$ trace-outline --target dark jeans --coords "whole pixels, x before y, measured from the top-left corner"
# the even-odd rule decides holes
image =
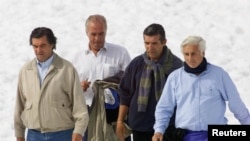
[[[154,134],[154,132],[144,132],[134,131],[133,129],[133,141],[152,141],[152,138]]]
[[[27,137],[27,141],[72,141],[72,137],[73,129],[66,130],[62,131],[55,132],[41,133],[40,131],[31,129],[28,129]]]

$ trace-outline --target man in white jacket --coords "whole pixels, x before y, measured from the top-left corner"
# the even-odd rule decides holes
[[[85,45],[85,48],[78,52],[77,52],[72,61],[73,64],[77,70],[80,78],[82,87],[86,101],[87,105],[91,107],[94,95],[92,88],[94,81],[99,80],[103,80],[103,79],[114,75],[121,71],[125,71],[125,69],[131,60],[130,56],[126,48],[122,46],[115,44],[109,43],[105,41],[106,37],[107,29],[107,23],[105,17],[102,15],[97,14],[95,15],[90,15],[87,19],[85,25],[86,33],[89,40],[88,44]],[[84,137],[84,141],[86,141],[88,137]]]

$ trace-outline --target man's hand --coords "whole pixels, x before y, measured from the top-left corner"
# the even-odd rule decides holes
[[[117,122],[116,129],[116,135],[118,136],[118,140],[120,141],[124,141],[124,140],[125,136],[124,138],[125,134],[125,124],[124,126],[123,122]]]
[[[163,135],[160,133],[155,133],[153,137],[152,136],[152,141],[163,141]]]
[[[73,133],[72,137],[72,141],[82,141],[82,135],[75,133]]]
[[[16,141],[25,141],[25,138],[23,137],[18,137],[17,136]]]
[[[83,89],[83,91],[86,91],[90,86],[91,82],[86,80],[84,81],[83,82],[82,80],[81,85]]]

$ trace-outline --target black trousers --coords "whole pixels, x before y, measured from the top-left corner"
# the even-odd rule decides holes
[[[164,132],[163,141],[182,141],[184,136],[185,136],[186,130],[184,129],[176,128],[172,125],[173,126],[169,126],[165,133]],[[154,132],[144,132],[134,131],[133,129],[133,141],[152,141],[152,138],[154,134]]]
[[[152,132],[144,132],[134,131],[133,129],[133,141],[152,141],[152,138],[154,134],[153,130]]]

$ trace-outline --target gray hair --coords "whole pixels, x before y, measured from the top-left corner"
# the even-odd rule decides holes
[[[88,31],[88,24],[91,22],[97,22],[103,24],[105,28],[105,33],[107,30],[107,23],[105,17],[102,15],[96,14],[94,15],[90,15],[87,19],[85,23],[85,28],[87,33]]]
[[[183,53],[183,48],[187,45],[198,45],[199,49],[201,53],[204,53],[206,49],[206,42],[202,37],[198,36],[189,36],[182,42],[181,46],[181,50]]]

